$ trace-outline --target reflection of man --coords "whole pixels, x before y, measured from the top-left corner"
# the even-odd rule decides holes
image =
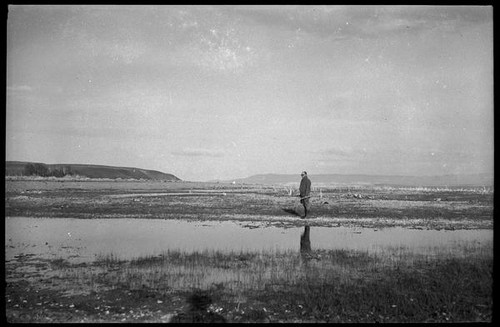
[[[304,208],[304,214],[303,218],[306,218],[308,210],[310,207],[309,199],[310,197],[311,182],[308,177],[306,170],[301,173],[302,178],[301,180],[299,189],[300,195],[301,200],[299,201],[303,204]]]
[[[303,234],[301,235],[300,242],[300,250],[301,254],[307,254],[311,252],[310,232],[310,226],[307,226],[306,224]]]

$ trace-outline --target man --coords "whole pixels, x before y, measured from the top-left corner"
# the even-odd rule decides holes
[[[301,174],[302,179],[301,180],[299,189],[300,197],[300,202],[303,204],[304,208],[304,214],[303,218],[306,218],[308,210],[310,206],[309,201],[310,196],[311,182],[308,177],[306,171],[303,171]]]

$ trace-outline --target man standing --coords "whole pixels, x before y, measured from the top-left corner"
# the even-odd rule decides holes
[[[303,218],[306,218],[308,210],[310,206],[309,200],[310,196],[311,182],[308,177],[306,170],[301,173],[302,178],[300,184],[299,190],[300,194],[300,202],[303,204],[304,208],[304,214]]]

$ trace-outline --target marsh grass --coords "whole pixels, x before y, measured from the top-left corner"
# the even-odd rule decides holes
[[[185,252],[181,250],[168,250],[157,256],[145,256],[125,261],[114,255],[102,256],[89,267],[64,267],[62,274],[95,291],[104,285],[109,289],[117,288],[133,290],[144,289],[164,295],[179,292],[186,294],[195,289],[201,289],[220,294],[229,302],[238,303],[251,299],[266,304],[269,310],[281,310],[285,307],[294,314],[314,320],[337,322],[376,322],[483,321],[491,320],[492,300],[492,270],[493,265],[492,244],[464,242],[459,244],[452,250],[441,250],[430,247],[427,254],[417,254],[404,247],[391,247],[371,253],[361,251],[331,250],[314,251],[306,256],[293,251],[277,250],[255,252],[235,251],[228,252],[212,251]]]

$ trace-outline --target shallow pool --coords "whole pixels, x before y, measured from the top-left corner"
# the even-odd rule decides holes
[[[373,252],[382,250],[388,247],[409,249],[413,252],[428,252],[430,248],[443,250],[467,243],[493,243],[493,230],[417,230],[398,227],[378,229],[368,228],[326,227],[296,227],[292,228],[268,227],[244,227],[245,223],[225,221],[196,222],[192,221],[152,219],[76,219],[52,218],[6,218],[5,231],[6,261],[20,254],[34,254],[49,258],[63,258],[75,261],[91,261],[97,257],[111,254],[124,259],[160,254],[167,250],[201,251],[206,250],[234,251],[247,250],[300,250],[305,240],[312,250],[325,249],[349,249]]]

